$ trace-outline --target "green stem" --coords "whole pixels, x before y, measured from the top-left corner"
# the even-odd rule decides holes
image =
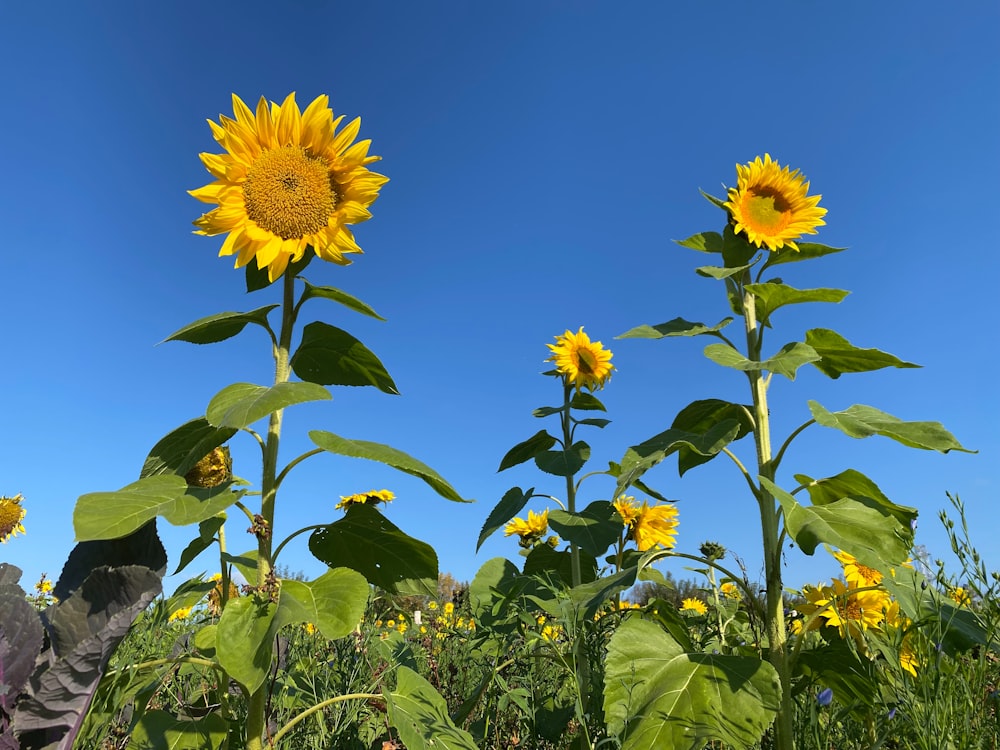
[[[272,533],[274,526],[275,504],[277,489],[276,476],[283,410],[279,409],[271,414],[263,451],[263,466],[261,488],[262,497],[261,514],[266,527],[258,535],[257,586],[262,592],[265,588],[272,570]],[[274,385],[288,382],[290,373],[289,356],[295,319],[294,298],[294,276],[286,272],[282,278],[283,288],[282,317],[280,333],[277,343],[272,345],[275,368]],[[262,750],[266,719],[267,685],[260,685],[249,698],[247,722],[247,750]]]
[[[774,497],[761,485],[756,492],[761,522],[765,571],[765,623],[770,661],[778,674],[781,697],[775,724],[776,750],[794,750],[793,719],[793,705],[783,605],[783,586],[781,572],[781,549],[779,537],[779,520]],[[760,369],[747,372],[751,388],[754,411],[754,434],[759,475],[773,481],[775,469],[773,464],[767,395],[767,382]],[[748,359],[755,362],[761,362],[762,331],[756,318],[755,297],[744,289],[750,278],[749,272],[745,272],[741,284]]]
[[[272,745],[276,745],[279,740],[286,734],[294,728],[294,726],[311,715],[325,708],[325,707],[350,700],[376,700],[384,698],[382,694],[360,693],[353,693],[330,698],[312,706],[298,714],[276,732],[271,741]]]
[[[572,447],[572,427],[570,411],[570,405],[573,386],[567,382],[564,382],[564,406],[561,416],[563,439],[563,447],[566,452]],[[572,584],[574,588],[580,585],[582,580],[580,551],[576,543],[570,542]],[[566,495],[568,513],[576,513],[576,486],[573,475],[565,476],[566,484]]]

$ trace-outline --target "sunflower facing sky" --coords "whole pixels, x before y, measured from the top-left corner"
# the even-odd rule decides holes
[[[369,140],[354,142],[360,128],[360,117],[336,133],[343,116],[334,119],[327,95],[318,96],[301,112],[292,93],[279,105],[260,97],[255,113],[237,96],[233,94],[234,119],[221,115],[219,123],[208,120],[214,137],[226,154],[201,153],[200,158],[216,181],[190,192],[194,198],[219,205],[195,221],[196,233],[210,236],[226,234],[219,256],[237,254],[235,267],[241,268],[255,258],[258,269],[267,269],[271,282],[280,277],[290,262],[301,259],[309,245],[321,259],[345,266],[351,262],[345,255],[362,252],[348,226],[370,219],[369,209],[387,178],[366,168],[381,157],[368,155]]]
[[[575,385],[577,390],[584,386],[590,390],[601,389],[610,378],[614,367],[610,362],[613,355],[609,350],[604,349],[600,341],[592,342],[581,326],[576,334],[568,330],[562,335],[556,337],[556,344],[547,344],[552,354],[545,360],[554,362],[557,370],[567,384]]]
[[[777,250],[786,245],[797,252],[798,247],[795,241],[805,234],[816,234],[819,226],[826,225],[822,218],[828,210],[817,207],[822,195],[808,196],[809,183],[797,170],[791,171],[789,167],[782,167],[766,153],[763,160],[759,157],[745,165],[737,165],[737,187],[728,189],[728,201],[723,205],[730,213],[736,233],[744,232],[748,240],[758,247],[765,246],[770,250]]]
[[[0,542],[6,543],[8,539],[19,533],[24,534],[25,530],[22,524],[23,519],[26,513],[21,504],[24,499],[20,493],[11,497],[4,496],[0,497]]]

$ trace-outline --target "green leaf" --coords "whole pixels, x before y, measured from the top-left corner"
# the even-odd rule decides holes
[[[469,733],[455,726],[449,715],[447,704],[429,682],[408,667],[402,666],[397,669],[397,686],[395,691],[385,693],[389,722],[396,730],[407,750],[477,750],[474,740]]]
[[[226,516],[221,513],[210,518],[201,521],[199,525],[199,533],[185,548],[181,554],[177,567],[171,575],[175,575],[182,570],[193,560],[213,543],[217,532],[225,524]]]
[[[775,265],[804,261],[843,251],[847,248],[831,247],[817,243],[797,242],[798,251],[788,247],[770,252],[762,270]]]
[[[405,453],[389,446],[373,442],[347,439],[325,431],[311,431],[308,436],[318,447],[334,454],[377,461],[422,480],[444,498],[457,502],[474,502],[462,498],[453,487],[431,468]]]
[[[864,372],[873,371],[887,367],[906,368],[917,368],[921,365],[903,361],[892,355],[873,348],[865,349],[855,347],[847,340],[835,331],[817,328],[806,331],[806,343],[820,355],[821,359],[812,364],[831,379],[837,379],[842,373]]]
[[[232,485],[227,484],[212,488],[199,488],[189,487],[186,493],[177,498],[172,505],[167,505],[158,510],[158,514],[170,523],[176,526],[183,526],[198,523],[217,515],[232,505],[244,495],[244,491],[234,492],[230,489]]]
[[[228,386],[216,394],[211,400],[206,411],[206,418],[209,423],[217,427],[242,429],[275,412],[295,404],[321,400],[330,400],[332,397],[326,389],[313,383],[297,382],[284,382],[268,387],[245,383],[238,383]]]
[[[709,202],[725,211],[728,211],[725,206],[725,202],[723,200],[709,194],[704,191],[699,189],[699,191],[703,197],[705,197]]]
[[[367,505],[351,505],[344,518],[314,531],[309,538],[309,549],[314,556],[332,568],[349,568],[360,573],[372,584],[392,593],[437,596],[438,557],[430,545],[406,535],[375,508]]]
[[[728,344],[711,344],[705,347],[704,353],[707,358],[720,365],[743,371],[751,371],[760,370],[773,372],[784,376],[794,381],[797,370],[804,364],[818,360],[819,356],[812,348],[802,342],[791,342],[783,347],[779,352],[769,359],[761,361],[755,361],[747,359],[739,352]]]
[[[341,304],[354,311],[382,321],[386,320],[374,311],[370,306],[353,296],[333,287],[320,287],[312,285],[302,277],[305,286],[300,303],[312,298],[330,300]]]
[[[799,289],[780,283],[768,282],[757,284],[749,284],[745,286],[746,290],[752,293],[756,301],[756,317],[762,324],[770,325],[770,315],[780,308],[787,305],[816,302],[839,303],[850,293],[844,290],[828,288]]]
[[[252,596],[230,599],[224,609],[218,624],[216,642],[217,654],[220,665],[251,694],[263,684],[272,664],[273,637],[277,631],[276,622],[277,605],[271,602],[260,604]]]
[[[350,634],[362,619],[369,597],[369,585],[364,576],[348,568],[337,568],[328,571],[312,582],[282,580],[278,609],[276,617],[279,628],[289,624],[312,623],[328,640],[335,640]]]
[[[838,638],[825,645],[815,645],[801,652],[796,662],[797,669],[821,684],[833,689],[839,701],[848,705],[852,703],[861,707],[861,711],[867,712],[878,698],[880,682],[879,667],[871,657],[861,658],[845,639]]]
[[[206,419],[199,417],[180,426],[157,442],[147,457],[141,471],[140,478],[169,473],[185,476],[196,463],[206,456],[215,448],[229,440],[238,430],[231,428],[220,428],[212,426]]]
[[[909,447],[937,451],[944,453],[954,450],[970,453],[978,452],[964,448],[949,431],[938,422],[906,422],[867,405],[854,405],[846,410],[838,412],[830,412],[815,401],[808,401],[809,409],[818,424],[837,429],[852,438],[864,438],[874,435],[887,437]]]
[[[500,501],[491,512],[481,530],[476,547],[476,553],[485,540],[508,522],[522,510],[532,496],[534,488],[531,488],[525,492],[518,487],[513,487],[505,493]]]
[[[565,407],[552,407],[546,406],[544,407],[540,407],[533,410],[532,415],[537,418],[542,418],[565,411]]]
[[[523,572],[524,577],[538,577],[547,582],[554,580],[559,581],[567,587],[572,585],[573,575],[572,571],[573,567],[571,550],[556,551],[547,544],[538,544],[526,556]],[[596,559],[581,549],[580,555],[581,583],[592,583],[597,577]],[[551,592],[545,592],[543,597],[549,600],[552,596]],[[539,594],[537,590],[531,593]]]
[[[581,511],[573,513],[557,509],[550,510],[548,518],[550,527],[562,538],[579,546],[582,550],[595,557],[604,554],[610,545],[620,538],[623,528],[621,519],[609,501],[594,501]]]
[[[595,580],[583,583],[571,589],[570,597],[576,609],[578,622],[592,622],[594,617],[601,608],[605,606],[613,597],[630,588],[635,584],[637,573],[637,567],[629,567],[616,573],[595,578]]]
[[[197,344],[207,344],[225,340],[234,336],[241,332],[247,324],[253,323],[261,326],[266,330],[271,331],[268,321],[268,313],[280,305],[273,304],[247,312],[225,312],[202,318],[178,330],[166,338],[164,342],[177,340]]]
[[[256,259],[252,259],[245,267],[246,289],[248,293],[263,289],[274,283],[269,278],[267,267],[259,270]],[[312,246],[308,246],[303,255],[298,261],[292,261],[279,279],[286,277],[294,277],[303,271],[315,256]]]
[[[734,318],[730,317],[725,318],[714,326],[708,327],[704,323],[688,321],[680,317],[655,326],[644,325],[634,328],[627,332],[616,337],[617,339],[630,338],[645,338],[656,339],[675,336],[717,335],[720,330],[733,322]]]
[[[760,249],[748,241],[744,233],[736,234],[732,226],[727,224],[723,233],[723,246],[722,253],[726,267],[736,267],[752,265],[758,261],[754,256],[760,256]]]
[[[749,748],[758,742],[775,717],[780,701],[780,688],[777,673],[771,665],[756,658],[684,652],[675,640],[653,623],[634,617],[627,619],[610,639],[606,664],[604,708],[610,734],[621,736],[623,750],[648,750],[652,748],[670,748],[674,750],[701,750],[709,739],[716,739],[740,749]]]
[[[184,479],[175,475],[158,475],[139,480],[115,492],[102,492],[85,494],[78,499],[72,515],[76,541],[114,539],[126,536],[174,505],[188,488]]]
[[[516,445],[507,452],[499,465],[498,472],[502,471],[531,459],[542,452],[549,449],[556,443],[556,439],[550,435],[543,428],[530,438]]]
[[[507,606],[511,592],[515,588],[520,572],[508,559],[497,557],[489,560],[480,567],[469,586],[469,600],[472,611],[478,623],[492,627],[500,620],[508,619],[513,610]]]
[[[321,322],[314,322],[305,326],[302,339],[290,362],[292,369],[302,380],[322,385],[373,386],[390,395],[399,395],[394,382],[379,359],[357,339],[345,331]]]
[[[752,408],[716,399],[707,399],[693,402],[679,412],[671,425],[672,429],[698,434],[704,434],[713,428],[724,423],[729,427],[733,422],[740,427],[733,440],[738,440],[753,432]],[[688,470],[711,460],[716,454],[704,455],[682,445],[678,450],[678,460],[680,477]]]
[[[786,530],[805,554],[812,555],[819,544],[828,544],[852,555],[864,565],[875,568],[899,564],[907,558],[912,544],[912,531],[908,525],[904,527],[894,516],[875,502],[860,498],[846,497],[824,505],[808,507],[800,505],[794,497],[766,478],[760,477],[761,485],[776,498],[783,510]]]
[[[574,417],[573,421],[575,424],[593,426],[602,429],[612,422],[608,419],[599,418],[575,419]]]
[[[879,506],[894,517],[903,528],[912,528],[912,523],[917,518],[918,512],[915,508],[894,504],[871,479],[856,470],[848,469],[835,476],[817,480],[803,474],[797,474],[793,476],[808,492],[814,506],[828,505],[845,497],[864,499]]]
[[[728,278],[739,275],[751,268],[751,265],[741,265],[743,266],[727,267],[705,266],[695,268],[695,272],[699,275],[708,278],[713,278],[719,280]]]
[[[158,710],[149,710],[142,715],[132,730],[126,750],[215,750],[224,746],[228,735],[229,724],[221,715],[213,712],[199,718],[176,717],[166,711]]]
[[[718,232],[704,232],[692,236],[684,240],[675,240],[675,243],[683,247],[707,253],[722,253],[723,245],[723,238]]]
[[[583,441],[578,441],[567,449],[551,451],[545,451],[536,455],[534,459],[538,468],[547,473],[557,476],[567,477],[572,476],[581,469],[589,458],[591,453],[590,445]]]
[[[606,408],[601,401],[592,394],[582,391],[577,391],[571,399],[570,406],[572,409],[606,411]]]

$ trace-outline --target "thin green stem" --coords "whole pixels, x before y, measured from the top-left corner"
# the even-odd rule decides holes
[[[737,456],[728,449],[728,447],[724,447],[721,451],[733,461],[744,477],[747,482],[752,493],[756,496],[757,492],[757,488],[751,476]]]
[[[289,542],[296,537],[306,532],[327,527],[327,524],[317,524],[304,527],[294,532],[284,539],[273,552],[272,557],[272,562],[275,564],[281,551],[286,545]]]
[[[287,475],[294,467],[308,458],[325,452],[323,449],[317,448],[309,451],[299,456],[284,467],[284,468],[276,478],[276,488],[279,488],[284,479]]]
[[[772,462],[772,466],[776,472],[788,447],[796,437],[811,425],[816,423],[816,419],[811,419],[801,425],[786,438]]]
[[[313,714],[331,705],[351,700],[379,700],[383,698],[383,694],[361,693],[353,693],[330,698],[314,705],[298,714],[278,730],[271,739],[271,744],[276,745],[279,740],[299,723]]]

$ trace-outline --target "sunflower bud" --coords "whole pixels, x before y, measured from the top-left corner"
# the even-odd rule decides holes
[[[232,461],[229,448],[225,446],[221,446],[214,449],[199,461],[195,465],[185,476],[186,481],[191,487],[206,488],[213,488],[221,485],[231,480],[232,476]]]
[[[723,558],[726,554],[726,550],[724,546],[715,542],[707,541],[698,548],[703,557],[710,561],[714,561]]]

